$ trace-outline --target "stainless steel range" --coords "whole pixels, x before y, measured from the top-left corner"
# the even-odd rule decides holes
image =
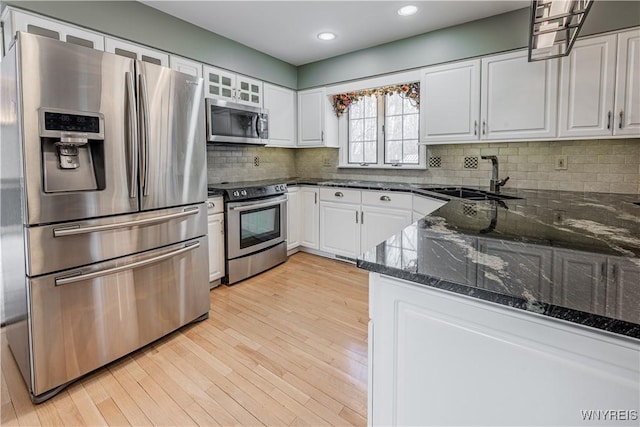
[[[244,183],[244,185],[230,184],[221,184],[213,188],[224,191],[225,207],[225,231],[226,275],[222,282],[228,284],[233,284],[287,261],[286,237],[287,211],[287,184]]]

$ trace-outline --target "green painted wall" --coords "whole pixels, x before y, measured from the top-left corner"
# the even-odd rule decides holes
[[[297,87],[297,70],[295,66],[171,16],[136,1],[8,1],[7,4],[47,16],[179,55],[230,70],[240,72],[259,79],[294,89]]]
[[[304,65],[298,67],[298,89],[304,89],[421,67],[526,47],[528,42],[529,20],[529,7],[511,12],[443,29]],[[640,25],[640,1],[604,1],[598,0],[594,4],[580,33],[583,36]]]

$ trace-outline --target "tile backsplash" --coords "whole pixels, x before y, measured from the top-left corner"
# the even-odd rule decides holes
[[[428,147],[428,169],[419,171],[338,168],[338,150],[334,148],[316,148],[294,149],[236,146],[208,146],[208,183],[290,177],[302,177],[330,179],[376,180],[451,185],[488,186],[491,173],[491,161],[479,159],[483,155],[497,155],[499,162],[499,178],[511,177],[505,188],[538,189],[617,193],[640,194],[640,139],[620,139],[616,140],[591,140],[489,143],[442,145]],[[465,168],[465,164],[475,163],[477,157],[477,168]],[[567,169],[555,169],[559,160],[563,165]],[[254,165],[257,156],[258,166]]]
[[[297,176],[294,149],[276,148],[268,148],[260,146],[241,146],[207,145],[207,170],[208,184],[226,182],[282,178]]]

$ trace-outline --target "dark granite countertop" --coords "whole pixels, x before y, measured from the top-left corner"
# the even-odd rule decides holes
[[[508,193],[523,198],[517,200],[471,202],[454,198],[444,206],[363,254],[358,260],[358,267],[428,286],[640,339],[640,207],[635,204],[640,196],[550,191],[523,190]]]
[[[358,267],[416,283],[564,320],[634,338],[640,340],[640,205],[640,195],[627,195],[536,190],[517,190],[503,189],[503,194],[521,198],[501,201],[471,201],[446,197],[428,190],[439,184],[410,184],[367,181],[296,178],[277,179],[237,183],[216,184],[210,187],[217,189],[239,186],[279,183],[408,192],[450,201],[439,209],[364,253],[357,261]]]

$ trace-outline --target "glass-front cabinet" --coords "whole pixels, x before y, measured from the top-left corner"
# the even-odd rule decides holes
[[[204,76],[206,84],[205,91],[205,97],[224,99],[231,101],[248,105],[261,107],[263,102],[262,98],[263,88],[263,82],[259,80],[254,79],[218,68],[206,66],[204,68]]]

